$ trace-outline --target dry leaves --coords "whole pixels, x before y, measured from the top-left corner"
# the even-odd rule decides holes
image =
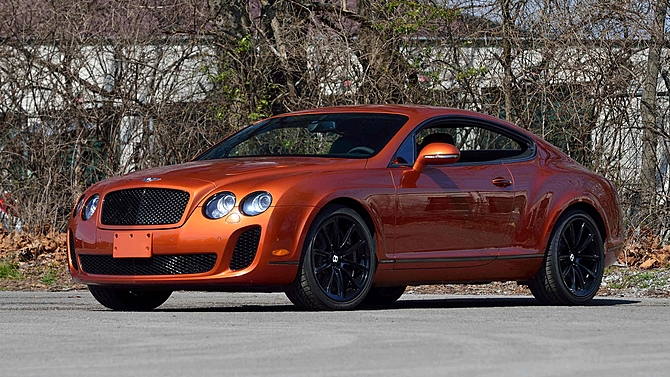
[[[60,261],[64,259],[66,251],[66,234],[64,233],[41,236],[31,236],[25,233],[20,233],[15,232],[8,234],[0,234],[0,258],[4,259],[8,257],[18,257],[19,261],[26,262],[37,259],[41,256],[52,254]]]
[[[634,236],[630,231],[623,252],[619,258],[620,262],[628,266],[646,270],[656,268],[666,268],[670,267],[670,245],[662,245],[659,237],[655,236],[649,231],[643,231],[640,235]]]
[[[0,289],[25,290],[57,290],[77,288],[82,288],[85,286],[74,284],[67,271],[67,262],[66,233],[58,233],[41,236],[33,236],[26,233],[0,233],[0,263],[10,263],[17,266],[21,276],[21,279],[0,279]]]

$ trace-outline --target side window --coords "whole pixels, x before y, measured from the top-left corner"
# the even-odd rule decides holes
[[[405,165],[404,161],[411,165],[422,148],[431,143],[439,142],[455,145],[461,152],[459,163],[467,163],[497,161],[520,158],[531,155],[532,151],[525,140],[508,136],[494,130],[470,123],[451,121],[453,122],[434,124],[423,128],[408,138],[399,149],[395,159],[396,165]]]
[[[491,130],[476,126],[458,126],[448,127],[443,126],[437,127],[424,128],[417,135],[417,144],[422,147],[432,142],[443,142],[455,145],[461,151],[510,150],[521,150],[522,148],[519,142],[501,134]]]
[[[398,150],[392,163],[392,165],[399,166],[410,166],[414,163],[416,154],[416,144],[414,141],[414,134],[412,134],[403,142]]]

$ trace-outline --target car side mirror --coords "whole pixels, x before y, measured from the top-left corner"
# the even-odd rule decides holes
[[[445,143],[432,143],[427,145],[421,150],[417,159],[413,167],[414,170],[420,173],[424,171],[428,165],[443,165],[455,163],[460,159],[461,153],[458,148],[453,145]]]

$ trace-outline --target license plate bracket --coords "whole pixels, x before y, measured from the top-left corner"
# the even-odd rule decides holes
[[[122,232],[114,233],[113,254],[113,258],[149,258],[152,254],[152,245],[153,237],[152,233],[139,231],[137,232]]]

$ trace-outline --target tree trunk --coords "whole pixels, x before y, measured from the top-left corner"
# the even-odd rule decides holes
[[[284,33],[275,9],[276,0],[261,0],[263,21],[263,25],[264,33],[268,39],[268,44],[281,63],[281,68],[290,99],[294,102],[297,98],[295,83],[292,76],[292,70],[289,61],[285,39],[283,33]]]
[[[510,0],[501,0],[502,20],[502,52],[501,63],[503,67],[503,93],[505,104],[505,119],[510,122],[514,122],[512,114],[513,106],[512,93],[513,89],[512,80],[512,61],[511,32],[513,20],[511,19],[510,4]]]
[[[648,206],[649,210],[653,207],[656,201],[656,195],[659,185],[657,173],[657,161],[658,127],[657,120],[658,114],[656,101],[657,93],[657,84],[660,67],[660,59],[664,36],[665,21],[668,5],[668,0],[658,0],[656,4],[653,28],[651,34],[646,73],[640,107],[643,127],[642,144],[643,144],[642,153],[641,186],[642,202],[643,206]],[[648,212],[643,209],[643,213]]]
[[[232,41],[237,42],[249,34],[250,22],[247,10],[248,5],[248,1],[240,0],[209,0],[211,15],[218,30],[228,37]]]

